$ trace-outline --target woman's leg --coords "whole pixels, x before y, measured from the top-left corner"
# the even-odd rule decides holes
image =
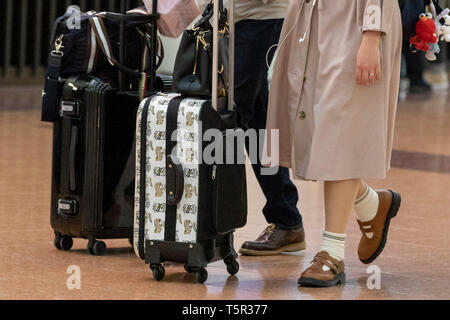
[[[362,237],[359,244],[358,253],[360,260],[364,263],[370,263],[377,258],[383,249],[386,241],[390,220],[397,215],[401,202],[401,198],[399,194],[393,191],[387,190],[376,191],[371,188],[363,181],[359,179],[340,181],[331,181],[325,182],[325,228],[321,250],[315,257],[311,265],[303,273],[298,281],[299,285],[306,286],[328,287],[345,282],[345,268],[344,264],[346,232],[348,220],[353,206],[357,213],[358,222],[362,232]]]
[[[351,179],[353,180],[333,181],[326,181],[324,190],[325,206],[325,230],[323,233],[321,252],[325,252],[338,261],[343,261],[345,256],[346,232],[349,218],[356,199],[362,188],[362,181],[358,179]]]
[[[362,188],[362,180],[356,179],[351,180],[335,181],[326,181],[324,190],[325,206],[325,230],[323,234],[322,246],[320,251],[315,257],[311,265],[301,276],[298,283],[303,286],[311,286],[328,287],[345,282],[345,272],[344,261],[347,223],[349,218],[357,196]]]
[[[325,204],[325,230],[329,232],[340,234],[346,234],[347,225],[355,200],[360,192],[363,182],[359,179],[352,179],[354,180],[334,181],[326,181],[324,190]]]

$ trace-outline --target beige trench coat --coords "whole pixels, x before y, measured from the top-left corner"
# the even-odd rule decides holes
[[[291,0],[281,37],[270,90],[267,129],[279,129],[280,140],[279,149],[281,166],[292,168],[297,179],[329,181],[363,178],[384,178],[390,167],[400,76],[402,35],[401,16],[397,0]],[[380,43],[382,79],[372,86],[357,86],[356,81],[356,61],[363,34],[367,30],[377,30],[383,33]],[[269,157],[272,150],[270,138],[265,142]]]

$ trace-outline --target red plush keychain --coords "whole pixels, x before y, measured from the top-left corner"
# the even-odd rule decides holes
[[[430,44],[435,44],[438,42],[438,38],[436,34],[436,26],[432,14],[428,12],[429,13],[423,13],[419,16],[419,20],[416,25],[416,35],[411,38],[410,41],[411,46],[414,46],[418,50],[426,52],[430,49]]]

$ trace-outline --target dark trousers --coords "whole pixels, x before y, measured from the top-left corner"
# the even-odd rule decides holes
[[[235,101],[241,117],[241,122],[243,130],[252,129],[258,130],[266,128],[268,104],[268,69],[266,63],[266,53],[271,46],[278,43],[282,26],[284,20],[278,19],[274,20],[244,20],[236,23],[236,49],[235,82]],[[261,165],[259,159],[257,163],[252,164],[253,169],[260,186],[266,198],[267,202],[263,209],[263,213],[268,223],[275,223],[279,228],[291,229],[302,225],[302,218],[297,208],[298,198],[297,189],[290,179],[288,168],[280,167],[276,175],[261,175]],[[271,62],[275,49],[273,47],[269,61]],[[247,140],[247,151],[249,150]]]
[[[411,81],[411,85],[418,85],[422,84],[424,80],[423,75],[425,67],[425,52],[420,51],[413,53],[410,47],[409,39],[404,39],[403,46],[403,53],[405,57],[407,76]]]

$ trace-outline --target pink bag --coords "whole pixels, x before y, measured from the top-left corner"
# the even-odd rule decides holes
[[[160,19],[158,22],[158,31],[164,36],[176,38],[181,35],[186,28],[199,16],[200,10],[194,0],[158,0],[158,5],[157,10],[160,15]],[[147,10],[147,12],[152,13],[152,8],[153,0],[143,0]]]

